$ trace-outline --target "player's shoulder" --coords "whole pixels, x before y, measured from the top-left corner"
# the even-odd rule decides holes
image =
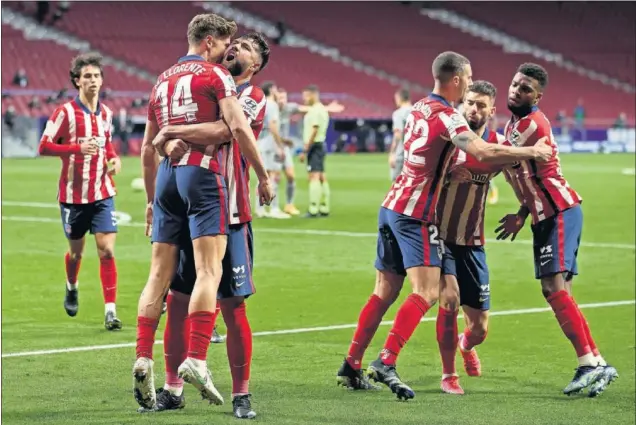
[[[530,130],[532,133],[537,132],[541,134],[549,134],[551,131],[551,126],[550,122],[544,113],[539,108],[535,108],[531,113],[524,118],[524,122],[520,123],[526,129]]]
[[[54,119],[61,116],[68,120],[69,115],[74,114],[77,110],[81,111],[80,107],[73,99],[58,105],[50,116]]]
[[[264,101],[262,100],[265,99],[265,95],[262,89],[258,86],[255,85],[251,85],[244,89],[244,90],[241,94],[241,96],[246,95],[258,102]]]

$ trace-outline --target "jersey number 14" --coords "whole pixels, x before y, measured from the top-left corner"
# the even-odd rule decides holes
[[[193,78],[193,74],[181,76],[176,82],[172,97],[169,103],[168,94],[168,87],[169,81],[164,81],[156,88],[155,101],[161,105],[162,122],[167,124],[170,119],[181,118],[185,118],[185,122],[191,122],[195,120],[198,109],[198,105],[193,101],[192,96],[191,84]]]

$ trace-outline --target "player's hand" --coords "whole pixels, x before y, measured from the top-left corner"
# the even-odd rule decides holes
[[[122,164],[121,160],[119,157],[115,157],[110,160],[107,163],[108,170],[108,174],[113,175],[119,174],[121,170]]]
[[[207,145],[205,149],[204,154],[211,157],[216,158],[220,149],[221,145]]]
[[[167,133],[168,125],[167,127],[162,128],[153,140],[152,144],[160,156],[167,156],[165,150],[165,146],[168,141],[166,133]]]
[[[523,227],[525,222],[525,218],[517,214],[508,214],[498,222],[503,224],[494,230],[497,235],[496,240],[506,240],[510,236],[512,236],[510,241],[514,241],[518,233]]]
[[[271,186],[268,177],[267,179],[259,181],[257,191],[258,189],[259,201],[260,205],[269,205],[275,197],[276,195],[273,190]]]
[[[276,155],[279,162],[283,162],[285,159],[285,152],[283,148],[279,146],[278,146],[276,150]]]
[[[388,158],[389,166],[391,169],[395,168],[396,162],[395,154],[394,153],[390,153]]]
[[[172,139],[165,144],[164,147],[165,154],[171,159],[175,160],[179,160],[184,156],[188,149],[188,145],[184,141],[180,139]]]
[[[450,178],[452,181],[460,183],[467,183],[472,182],[472,174],[469,170],[462,166],[459,166],[452,170]]]
[[[305,161],[306,156],[305,152],[301,152],[298,157],[299,157],[299,161],[302,163],[306,162]]]
[[[145,214],[145,218],[146,222],[145,227],[145,236],[150,237],[152,233],[153,210],[153,203],[151,202],[147,204]]]
[[[553,153],[553,147],[548,144],[549,139],[547,136],[543,136],[534,146],[535,150],[535,159],[542,162],[548,161],[552,157]]]
[[[81,144],[81,153],[84,155],[95,155],[98,153],[99,147],[97,143],[92,139],[91,141],[84,143]]]

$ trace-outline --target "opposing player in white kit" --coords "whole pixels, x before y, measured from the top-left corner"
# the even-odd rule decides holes
[[[410,99],[410,92],[406,89],[401,89],[394,94],[395,103],[398,108],[392,113],[392,123],[393,137],[391,146],[389,152],[389,164],[391,176],[391,181],[395,181],[398,175],[401,173],[404,162],[404,130],[408,116],[412,106]]]
[[[277,88],[274,82],[266,82],[262,84],[262,89],[267,99],[265,117],[262,131],[258,140],[258,146],[266,168],[269,174],[272,187],[274,194],[278,194],[278,187],[281,177],[281,171],[286,158],[285,146],[281,137],[280,130],[280,112],[277,100]],[[260,205],[256,197],[255,212],[256,217],[266,217],[280,219],[287,219],[292,216],[280,210],[278,198],[274,198],[273,202],[270,205],[270,209],[267,213],[264,205]]]

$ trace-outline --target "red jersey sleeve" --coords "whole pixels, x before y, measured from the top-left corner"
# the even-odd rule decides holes
[[[66,110],[64,106],[59,106],[54,112],[47,122],[46,126],[40,141],[39,150],[39,155],[56,156],[63,156],[82,152],[80,144],[68,144],[69,140],[69,123]]]
[[[475,174],[492,174],[501,172],[505,167],[505,166],[498,164],[490,164],[478,161],[476,158],[469,154],[466,154],[466,160],[463,165],[470,171]],[[505,144],[505,140],[504,136],[497,133],[492,133],[487,141],[488,143],[499,144]]]
[[[232,77],[230,73],[224,68],[220,66],[213,66],[211,73],[211,78],[210,82],[215,94],[218,101],[227,97],[236,96],[237,92],[236,86]]]
[[[249,94],[245,96],[241,96],[239,100],[249,124],[252,127],[257,127],[263,123],[266,107],[266,98],[262,90],[257,87],[253,87]]]
[[[446,134],[450,139],[454,138],[458,135],[471,130],[470,129],[468,123],[462,115],[456,111],[452,109],[448,109],[439,113],[439,119],[442,124]]]

